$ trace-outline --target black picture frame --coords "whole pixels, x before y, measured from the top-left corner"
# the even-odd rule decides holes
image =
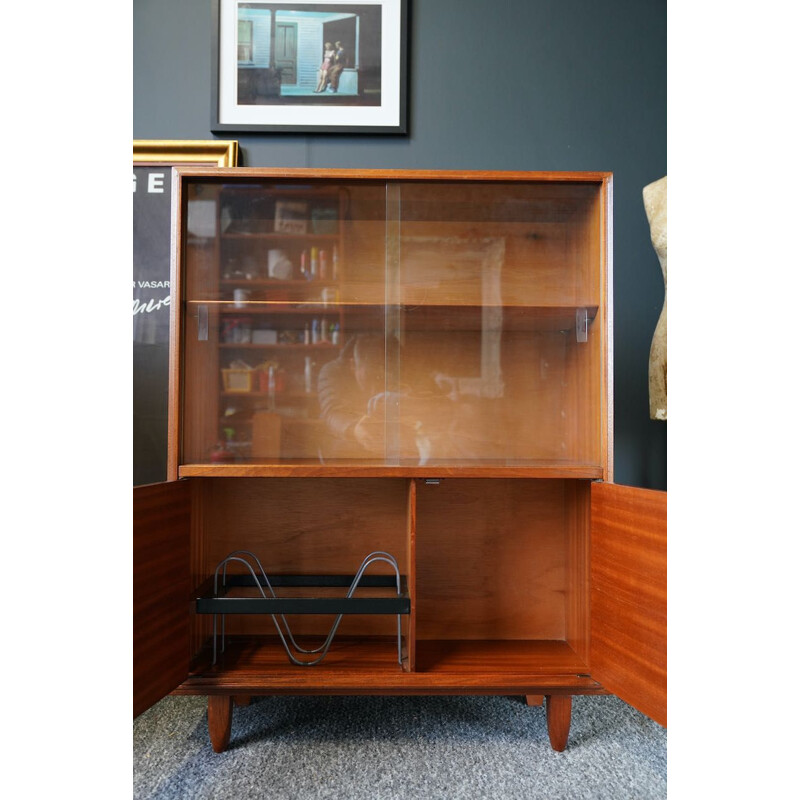
[[[408,131],[408,24],[409,0],[297,0],[290,2],[213,0],[212,39],[211,132],[388,134],[405,135]]]

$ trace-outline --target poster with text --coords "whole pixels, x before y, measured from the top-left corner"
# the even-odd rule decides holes
[[[167,446],[170,276],[170,205],[171,168],[167,166],[134,166],[133,175],[133,469],[134,486],[166,480]]]

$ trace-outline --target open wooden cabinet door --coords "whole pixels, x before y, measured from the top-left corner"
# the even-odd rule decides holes
[[[134,718],[177,687],[188,675],[190,652],[189,630],[190,626],[190,541],[191,497],[189,481],[176,481],[135,487],[133,491],[133,712]]]
[[[590,667],[592,676],[608,690],[660,724],[666,727],[667,716],[667,493],[608,483],[592,483],[591,490],[591,618]]]

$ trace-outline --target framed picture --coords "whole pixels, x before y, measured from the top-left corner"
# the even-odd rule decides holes
[[[406,134],[407,130],[407,0],[356,0],[349,2],[298,0],[283,3],[236,0],[214,0],[214,41],[211,131],[358,133]]]
[[[167,446],[171,213],[171,168],[176,165],[237,166],[239,144],[235,141],[198,141],[134,140],[133,146],[133,485],[165,481],[167,472]]]

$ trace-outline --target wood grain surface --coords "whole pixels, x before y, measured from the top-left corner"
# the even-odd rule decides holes
[[[231,737],[233,699],[232,695],[211,695],[208,699],[208,718],[209,734],[214,752],[220,753],[227,749]]]
[[[279,168],[244,167],[228,168],[215,168],[191,166],[179,166],[174,169],[180,175],[216,178],[222,181],[240,177],[274,179],[293,178],[340,180],[387,180],[428,181],[432,180],[465,181],[541,182],[546,183],[599,183],[610,180],[612,173],[601,171],[511,171],[372,169],[346,169]]]
[[[215,667],[210,664],[210,652],[201,653],[186,681],[176,690],[176,694],[238,694],[258,695],[281,694],[388,694],[405,695],[446,694],[606,694],[605,690],[585,673],[583,664],[563,642],[418,642],[417,672],[406,672],[397,662],[396,640],[391,637],[337,637],[324,661],[315,667],[292,666],[277,637],[244,637],[232,637]]]
[[[271,461],[252,460],[225,464],[197,463],[181,465],[178,470],[179,477],[294,477],[411,478],[432,478],[453,477],[476,478],[486,477],[555,478],[597,479],[603,476],[603,468],[595,464],[524,460],[497,460],[450,462],[424,465],[414,464],[387,465],[382,462],[352,462],[320,464],[319,459]]]
[[[610,691],[662,725],[666,725],[667,713],[667,494],[663,492],[600,483],[592,485],[591,622],[591,643],[590,662],[591,674]]]
[[[435,485],[418,485],[417,529],[417,631],[419,639],[566,639],[567,608],[573,589],[567,583],[567,523],[564,481],[474,480],[452,480]]]
[[[546,695],[546,713],[548,733],[552,748],[558,752],[565,751],[571,724],[571,716],[572,698],[568,695]]]
[[[189,661],[189,597],[190,585],[189,562],[190,510],[191,498],[189,482],[171,482],[137,487],[133,491],[133,716],[137,716],[175,688],[187,676]]]

